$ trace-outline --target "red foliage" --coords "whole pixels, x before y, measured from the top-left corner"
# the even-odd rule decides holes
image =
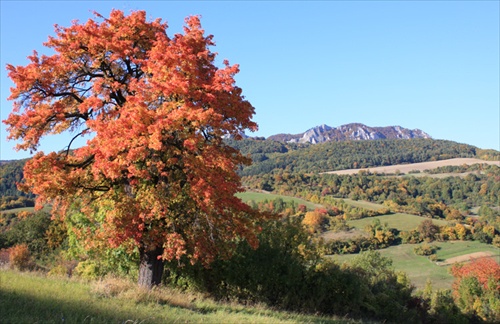
[[[102,244],[116,246],[130,241],[144,249],[164,248],[163,258],[169,260],[186,255],[192,260],[208,263],[219,253],[227,252],[238,237],[245,238],[252,246],[256,246],[257,219],[265,217],[250,208],[233,194],[242,190],[236,170],[239,164],[250,162],[237,151],[225,145],[222,139],[225,134],[239,138],[245,129],[255,130],[257,126],[251,119],[255,109],[242,95],[242,90],[236,86],[234,77],[240,69],[224,60],[224,68],[214,66],[215,54],[208,49],[214,45],[211,35],[205,36],[198,17],[187,17],[183,33],[169,37],[166,32],[167,25],[160,20],[147,21],[145,11],[136,11],[127,16],[122,11],[113,10],[108,19],[99,15],[83,24],[76,21],[68,28],[56,26],[56,34],[45,43],[55,54],[51,56],[32,54],[28,66],[6,66],[14,85],[9,99],[14,101],[14,110],[4,122],[8,127],[10,139],[21,140],[18,149],[36,151],[42,137],[53,133],[72,132],[65,150],[46,154],[40,152],[26,164],[22,189],[37,194],[37,208],[51,202],[54,215],[63,218],[76,202],[88,220],[73,228],[91,246]],[[71,147],[74,138],[87,136],[87,145],[75,149]]]
[[[460,286],[460,282],[463,278],[468,277],[474,277],[478,279],[479,283],[483,285],[486,289],[488,285],[488,281],[492,279],[499,284],[496,289],[500,289],[500,266],[493,258],[489,257],[473,259],[470,263],[462,264],[456,264],[451,268],[451,272],[456,279],[454,285],[455,290]]]

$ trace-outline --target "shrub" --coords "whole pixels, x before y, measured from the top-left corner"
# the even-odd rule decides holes
[[[33,256],[40,256],[46,253],[48,249],[46,238],[46,233],[49,228],[51,222],[49,214],[43,211],[32,214],[28,214],[26,217],[18,219],[5,234],[5,238],[7,242],[7,246],[12,246],[20,244],[25,244]]]
[[[60,264],[53,267],[49,270],[48,275],[53,276],[68,276],[69,274],[67,267],[61,264]]]
[[[414,253],[418,255],[424,256],[428,256],[432,255],[436,252],[437,248],[436,246],[427,244],[428,243],[423,243],[423,244],[414,248]]]
[[[492,243],[495,247],[500,248],[500,237],[499,235],[495,235],[495,236],[492,241]]]
[[[29,250],[27,244],[20,244],[16,245],[10,249],[9,262],[10,266],[15,269],[21,270],[25,270],[31,267],[31,255]]]
[[[417,316],[411,295],[413,288],[405,275],[394,272],[389,259],[373,253],[364,253],[354,261],[352,266],[342,266],[319,257],[320,246],[313,245],[312,237],[302,227],[300,223],[294,220],[284,220],[268,223],[260,236],[260,247],[254,251],[245,244],[241,244],[233,258],[228,260],[216,260],[209,270],[198,266],[187,265],[178,268],[177,263],[169,264],[170,272],[170,282],[196,288],[218,299],[239,301],[245,303],[262,303],[275,308],[298,312],[333,314],[376,318],[380,320],[414,322]]]
[[[98,278],[103,275],[102,274],[100,270],[100,268],[97,262],[95,261],[90,260],[86,260],[79,263],[74,270],[73,273],[78,276],[84,279],[91,280],[93,280]]]

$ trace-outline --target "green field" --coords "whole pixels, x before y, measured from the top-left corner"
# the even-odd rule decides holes
[[[385,208],[388,208],[380,204],[370,202],[359,200],[354,200],[345,198],[341,199],[343,200],[347,203],[355,207],[358,207],[366,209],[371,210],[377,211]]]
[[[17,213],[26,211],[28,212],[32,212],[34,211],[34,207],[24,207],[20,208],[17,208],[11,209],[0,211],[0,215],[2,213]]]
[[[274,311],[260,307],[256,307],[217,303],[194,294],[186,294],[162,288],[149,292],[141,290],[132,283],[111,281],[88,283],[68,279],[49,277],[31,273],[21,273],[8,270],[0,270],[0,311],[2,323],[167,323],[191,323],[196,322],[219,323],[357,323],[348,319],[316,316]]]
[[[362,218],[363,219],[352,220],[348,222],[348,225],[362,230],[368,225],[370,225],[375,219],[379,219],[382,224],[387,223],[390,228],[395,228],[401,231],[407,231],[416,228],[426,218],[415,215],[400,213],[386,215]],[[440,226],[448,224],[443,220],[439,220],[433,219],[433,223]]]
[[[427,257],[416,255],[413,250],[419,244],[401,244],[403,245],[392,246],[386,249],[379,250],[380,254],[392,258],[395,269],[406,272],[414,285],[418,288],[422,289],[425,285],[427,278],[431,280],[433,288],[443,288],[450,289],[453,282],[453,278],[449,272],[450,266],[441,266],[434,262],[431,262]],[[500,249],[496,248],[491,245],[486,244],[475,241],[451,241],[449,242],[433,242],[439,249],[436,254],[439,260],[445,260],[453,257],[465,255],[477,252],[491,252],[496,260],[500,262]],[[341,255],[327,256],[341,263],[347,262],[358,254],[350,254],[348,255]]]
[[[268,193],[264,193],[249,191],[241,193],[237,193],[236,196],[243,200],[244,202],[255,201],[256,203],[267,200],[270,201],[279,198],[283,199],[283,201],[293,201],[298,204],[302,204],[306,206],[310,210],[314,210],[315,208],[322,207],[322,205],[310,202],[303,199],[287,196]]]
[[[34,212],[36,208],[32,207],[20,207],[22,208],[17,208],[0,211],[0,214],[5,213],[11,213],[28,212]],[[51,207],[50,206],[46,206],[42,208],[42,211],[49,212],[51,211]]]

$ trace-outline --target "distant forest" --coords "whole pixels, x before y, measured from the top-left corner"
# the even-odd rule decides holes
[[[452,141],[427,139],[402,139],[332,142],[328,142],[320,144],[304,144],[286,143],[269,140],[244,139],[240,141],[228,140],[228,144],[239,149],[242,153],[250,156],[253,161],[253,165],[243,168],[239,173],[243,176],[248,176],[273,173],[283,169],[289,172],[306,172],[313,173],[347,169],[353,169],[409,163],[414,163],[441,160],[455,158],[477,158],[485,160],[500,160],[500,152],[493,150],[484,150],[470,145],[457,143]]]
[[[286,143],[270,140],[249,138],[238,141],[229,139],[225,140],[227,144],[240,150],[243,154],[251,157],[253,162],[250,166],[242,167],[239,172],[247,183],[252,183],[257,187],[272,187],[268,175],[284,173],[311,174],[328,171],[356,168],[361,168],[408,163],[424,162],[454,158],[479,158],[485,160],[500,160],[500,152],[493,150],[483,150],[473,146],[444,140],[422,139],[409,139],[332,142],[317,144],[308,144]],[[26,160],[0,162],[0,210],[22,207],[30,207],[34,205],[34,195],[18,191],[15,183],[23,181],[23,168]]]

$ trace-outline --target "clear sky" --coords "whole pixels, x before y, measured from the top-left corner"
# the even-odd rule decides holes
[[[202,25],[207,34],[213,34],[217,45],[212,50],[219,53],[218,59],[240,64],[241,71],[236,79],[245,96],[256,108],[255,120],[259,125],[259,131],[250,135],[266,137],[278,133],[300,133],[317,125],[326,124],[333,127],[357,121],[370,126],[398,126],[422,129],[436,139],[443,139],[500,150],[500,108],[499,1],[207,1],[1,1],[1,120],[6,119],[13,104],[7,100],[12,84],[5,70],[5,64],[24,65],[33,50],[48,53],[41,44],[54,33],[53,25],[69,26],[74,18],[84,22],[93,16],[94,9],[106,17],[112,8],[125,11],[144,10],[151,19],[161,18],[169,24],[168,35],[181,32],[185,16],[198,14],[202,16]],[[0,160],[28,158],[29,152],[17,152],[12,149],[15,143],[7,140],[6,128],[2,123],[0,138]],[[64,138],[47,138],[40,150],[49,151],[62,149],[67,143]]]

